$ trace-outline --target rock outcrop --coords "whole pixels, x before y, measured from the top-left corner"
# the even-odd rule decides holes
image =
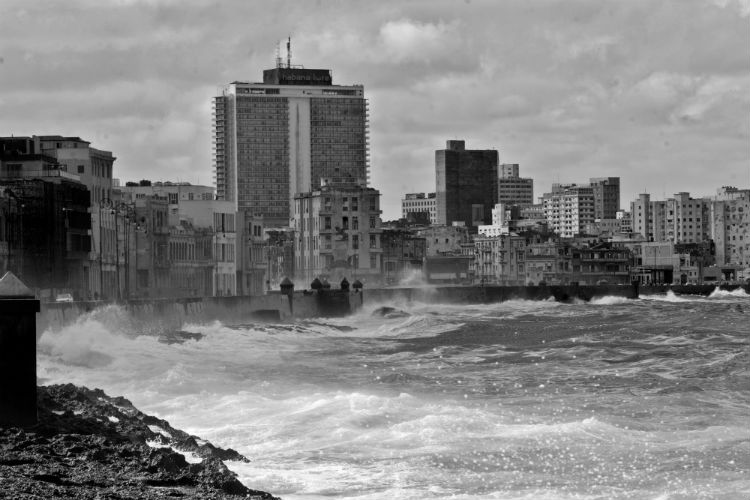
[[[170,426],[166,421],[141,413],[125,398],[107,396],[102,390],[81,388],[69,384],[38,388],[38,425],[25,428],[0,428],[0,497],[16,498],[141,499],[174,498],[205,499],[228,499],[247,498],[267,500],[279,500],[270,494],[246,488],[224,464],[225,460],[249,461],[233,449],[222,449]],[[189,463],[181,451],[202,459],[200,463]]]

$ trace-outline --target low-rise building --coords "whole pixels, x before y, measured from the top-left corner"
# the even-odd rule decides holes
[[[437,217],[436,198],[436,194],[434,193],[407,193],[401,201],[402,211],[402,217],[405,219],[409,219],[411,214],[428,214],[430,224],[436,224]]]

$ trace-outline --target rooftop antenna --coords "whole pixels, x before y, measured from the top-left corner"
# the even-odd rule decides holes
[[[287,68],[291,68],[291,38],[289,35],[287,43]]]

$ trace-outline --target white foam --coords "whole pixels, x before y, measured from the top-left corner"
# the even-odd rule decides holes
[[[747,293],[743,288],[737,288],[731,291],[727,290],[723,290],[718,287],[716,287],[709,296],[708,298],[712,299],[721,298],[745,298],[750,297]]]
[[[603,297],[596,297],[591,299],[589,303],[595,305],[610,305],[627,304],[632,302],[632,300],[624,297],[616,296],[605,296]]]

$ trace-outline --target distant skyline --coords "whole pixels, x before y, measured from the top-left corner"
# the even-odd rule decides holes
[[[224,84],[234,81],[262,81],[262,70],[274,67],[277,43],[292,35],[292,63],[332,70],[334,84],[363,84],[370,103],[371,183],[382,192],[383,219],[400,217],[400,198],[407,192],[427,192],[435,190],[434,154],[450,139],[464,139],[468,149],[498,149],[501,163],[520,163],[522,176],[534,178],[536,199],[555,182],[587,182],[590,177],[620,176],[622,209],[645,189],[656,199],[686,190],[694,196],[712,195],[720,185],[750,186],[750,0],[591,1],[384,1],[208,2],[115,0],[108,3],[90,0],[47,1],[5,0],[0,5],[0,135],[60,134],[78,136],[116,154],[115,176],[123,182],[144,179],[213,185],[211,165],[211,99]]]

